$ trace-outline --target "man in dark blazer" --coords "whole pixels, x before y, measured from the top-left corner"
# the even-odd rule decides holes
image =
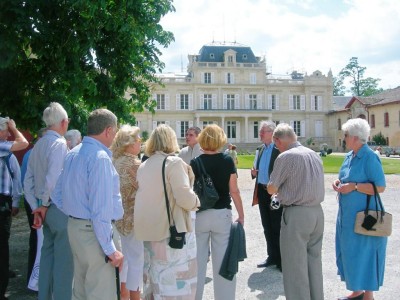
[[[282,213],[282,208],[275,210],[271,209],[271,195],[267,192],[266,188],[269,181],[269,177],[273,169],[274,163],[276,158],[280,153],[272,141],[273,132],[276,126],[272,121],[261,121],[259,135],[263,145],[257,148],[253,167],[251,171],[251,175],[253,179],[256,178],[255,186],[253,196],[253,206],[258,204],[263,228],[267,246],[267,258],[256,266],[262,268],[275,265],[281,270],[280,237],[280,225]]]

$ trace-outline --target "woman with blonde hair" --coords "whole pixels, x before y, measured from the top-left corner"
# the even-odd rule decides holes
[[[192,188],[194,177],[192,170],[183,160],[175,155],[179,148],[174,130],[163,124],[155,128],[146,143],[145,154],[149,157],[139,168],[137,176],[138,184],[134,214],[134,230],[137,238],[144,241],[145,272],[144,293],[145,299],[178,299],[185,300],[194,299],[196,290],[197,274],[196,249],[195,239],[188,239],[182,249],[171,248],[169,244],[170,238],[169,226],[175,224],[177,232],[192,232],[192,225],[190,211],[196,211],[200,203]],[[164,189],[162,169],[165,160],[165,183],[169,202],[171,223],[169,222]]]
[[[137,156],[140,152],[141,143],[141,139],[139,135],[140,131],[138,127],[127,125],[123,125],[117,133],[110,150],[113,152],[113,163],[119,175],[120,181],[120,188],[124,213],[123,218],[115,223],[117,229],[121,236],[122,252],[126,258],[123,267],[123,273],[121,277],[121,282],[125,283],[126,287],[129,291],[130,300],[139,300],[143,284],[143,267],[144,261],[143,246],[143,242],[137,239],[133,231],[134,221],[134,213],[135,197],[137,189],[137,183],[136,179],[137,171],[141,163]]]
[[[200,159],[207,173],[211,178],[218,193],[219,198],[213,208],[199,211],[196,216],[196,233],[198,270],[198,277],[196,299],[202,300],[207,267],[208,251],[211,239],[211,254],[213,269],[214,295],[214,300],[235,300],[236,276],[231,281],[222,277],[219,273],[224,256],[228,245],[232,222],[232,207],[231,205],[232,199],[239,216],[236,221],[244,225],[244,215],[240,193],[237,182],[236,168],[234,162],[230,156],[219,152],[222,147],[226,144],[227,138],[223,129],[216,125],[212,124],[205,127],[201,132],[198,138],[198,142],[205,153],[190,162],[196,177],[200,174],[195,160]]]

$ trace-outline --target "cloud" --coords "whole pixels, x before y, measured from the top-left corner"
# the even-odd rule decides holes
[[[400,63],[400,24],[398,20],[400,8],[396,1],[386,0],[365,1],[359,0],[332,1],[328,0],[221,0],[217,1],[175,0],[176,13],[169,14],[163,18],[162,24],[165,29],[173,32],[176,40],[168,49],[164,49],[162,59],[166,64],[166,71],[177,71],[186,70],[187,55],[197,53],[203,45],[214,41],[233,41],[250,46],[257,57],[266,55],[267,63],[273,73],[284,74],[295,70],[311,73],[317,69],[326,74],[331,68],[334,75],[337,75],[353,56],[359,57],[359,64],[367,67],[366,77],[382,78],[380,86],[386,88],[400,85],[398,68]]]

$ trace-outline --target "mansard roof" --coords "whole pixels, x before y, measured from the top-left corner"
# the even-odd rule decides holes
[[[236,62],[241,63],[258,63],[258,60],[254,54],[250,47],[235,42],[231,43],[226,42],[220,43],[216,42],[212,42],[212,43],[205,45],[200,49],[198,58],[198,62],[224,62],[224,53],[229,50],[232,50],[236,52]]]

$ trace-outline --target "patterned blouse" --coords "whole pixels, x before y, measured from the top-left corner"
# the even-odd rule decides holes
[[[116,221],[116,226],[120,234],[127,235],[133,231],[134,206],[136,193],[138,186],[136,179],[137,171],[139,167],[141,162],[137,156],[128,153],[124,153],[123,155],[118,158],[113,160],[114,165],[120,177],[120,189],[121,195],[124,212],[123,219]]]

